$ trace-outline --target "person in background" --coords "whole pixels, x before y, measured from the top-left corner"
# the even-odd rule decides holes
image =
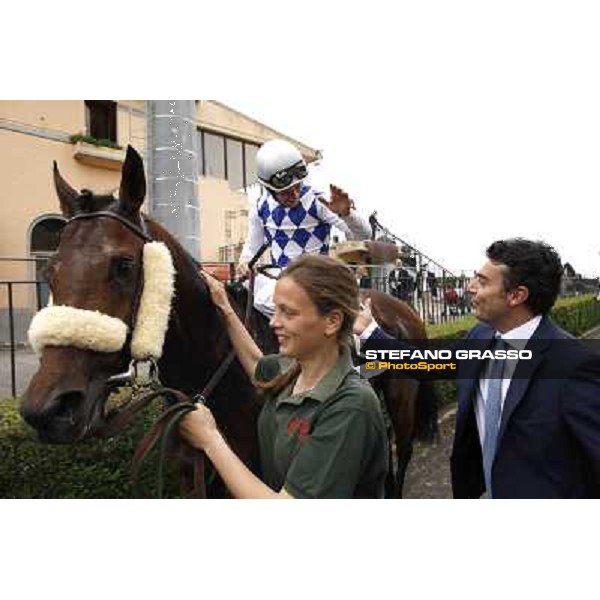
[[[369,239],[371,232],[370,226],[354,209],[354,203],[344,191],[331,185],[331,201],[327,203],[323,194],[307,183],[308,171],[306,162],[299,150],[287,140],[276,139],[266,142],[259,150],[256,158],[258,179],[263,187],[263,192],[250,211],[247,236],[237,267],[237,275],[243,277],[249,275],[248,263],[265,243],[269,244],[271,252],[271,265],[283,269],[293,260],[303,254],[328,254],[332,227],[339,229],[350,239]],[[255,284],[255,306],[269,317],[274,311],[272,300],[275,285],[273,279],[259,275]]]

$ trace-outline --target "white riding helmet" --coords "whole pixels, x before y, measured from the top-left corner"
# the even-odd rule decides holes
[[[258,151],[256,156],[257,174],[259,181],[270,190],[277,192],[283,191],[304,180],[308,174],[307,165],[299,150],[293,144],[281,139],[276,139],[264,143]]]

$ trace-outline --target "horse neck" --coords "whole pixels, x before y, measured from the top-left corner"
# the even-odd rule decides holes
[[[225,357],[229,349],[229,344],[225,330],[220,317],[210,298],[207,287],[198,274],[193,260],[177,241],[164,230],[152,223],[153,238],[166,244],[172,254],[175,270],[175,291],[169,324],[162,355],[159,365],[162,380],[164,384],[189,392],[199,390]]]

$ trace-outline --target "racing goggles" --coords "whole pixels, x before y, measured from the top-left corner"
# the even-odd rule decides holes
[[[277,172],[271,176],[268,180],[261,180],[265,186],[275,191],[283,191],[296,183],[301,181],[307,177],[308,173],[306,164],[302,161],[301,161],[288,168]]]

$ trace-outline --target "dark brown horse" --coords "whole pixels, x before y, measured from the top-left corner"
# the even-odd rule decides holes
[[[68,346],[47,345],[43,348],[39,367],[22,399],[21,412],[25,420],[36,429],[44,442],[69,443],[100,432],[105,421],[105,404],[110,391],[109,378],[125,370],[131,358],[130,341],[143,277],[142,250],[148,238],[165,243],[169,250],[175,267],[175,293],[159,368],[162,383],[192,396],[202,389],[228,354],[230,346],[225,327],[193,260],[181,246],[162,226],[140,214],[146,187],[142,160],[134,149],[129,146],[123,168],[119,197],[96,195],[86,190],[77,193],[60,175],[55,164],[54,178],[62,212],[69,219],[62,232],[59,247],[48,268],[48,277],[54,304],[97,312],[119,319],[130,326],[129,334],[121,350],[105,352]],[[258,471],[256,428],[258,405],[253,387],[238,363],[234,362],[211,396],[210,404],[218,424],[234,450],[253,470]],[[403,461],[416,433],[430,433],[435,420],[433,396],[425,391],[417,402],[415,390],[408,390],[405,382],[384,379],[380,384],[396,434],[397,447]],[[388,296],[371,291],[374,313],[390,332],[412,338],[423,336],[424,332],[418,317],[404,304]],[[250,324],[265,352],[274,351],[273,340],[264,317],[254,311]]]

